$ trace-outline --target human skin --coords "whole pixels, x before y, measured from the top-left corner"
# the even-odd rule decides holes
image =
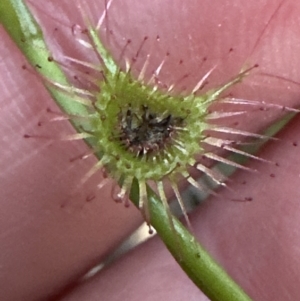
[[[103,180],[98,174],[78,189],[80,180],[96,161],[92,159],[69,161],[88,150],[82,141],[63,142],[58,139],[25,139],[24,134],[49,135],[53,137],[73,131],[67,123],[46,123],[50,118],[47,108],[56,108],[37,75],[21,68],[27,62],[2,28],[0,28],[1,123],[1,170],[0,267],[0,282],[1,300],[40,300],[56,294],[108,254],[142,222],[141,214],[132,206],[128,209],[111,201],[111,183],[97,192],[95,186]],[[150,49],[154,67],[170,51],[170,58],[161,76],[168,85],[187,72],[191,75],[181,84],[191,88],[213,65],[218,66],[209,80],[209,86],[225,83],[246,64],[259,64],[259,71],[300,82],[299,57],[300,44],[298,18],[300,7],[295,1],[286,1],[279,7],[281,1],[259,0],[254,3],[247,1],[217,1],[213,3],[192,1],[187,6],[180,1],[145,1],[131,0],[122,5],[117,0],[109,12],[109,23],[113,31],[113,37],[133,40],[132,50],[137,49],[146,34],[153,45]],[[219,192],[220,198],[212,198],[192,214],[191,221],[198,239],[254,300],[297,300],[300,296],[298,286],[300,275],[299,192],[298,188],[300,159],[297,145],[300,121],[297,116],[279,135],[280,140],[270,142],[258,156],[279,164],[272,164],[250,161],[249,166],[258,171],[254,173],[239,171],[231,178],[230,187],[233,191],[223,190]],[[91,280],[63,296],[61,300],[159,300],[207,300],[181,270],[157,237],[128,254]],[[52,1],[41,6],[38,1],[31,1],[54,52],[77,56],[84,56],[71,33],[72,25],[82,22],[77,8],[66,1]],[[239,84],[233,92],[240,97],[292,106],[299,104],[300,86],[287,81],[264,76],[249,76],[243,84]],[[252,131],[260,130],[280,114],[277,110],[261,111],[251,108],[249,114],[241,119],[229,120],[229,125],[238,120],[240,128]],[[104,3],[88,1],[96,15],[96,8]],[[252,198],[251,202],[227,201],[235,198]],[[116,52],[123,48],[121,43],[116,46]],[[160,43],[155,42],[156,35],[160,35]],[[181,58],[183,62],[179,68],[178,63]],[[202,64],[204,56],[208,61]]]

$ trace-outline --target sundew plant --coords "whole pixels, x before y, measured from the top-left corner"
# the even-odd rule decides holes
[[[251,168],[242,164],[239,157],[257,160],[257,164],[277,167],[281,164],[252,153],[299,111],[291,108],[294,103],[283,104],[280,100],[276,103],[270,103],[276,96],[281,97],[280,93],[274,92],[267,101],[258,99],[250,90],[255,88],[255,77],[265,85],[276,82],[294,91],[298,86],[296,81],[289,80],[283,75],[272,74],[255,59],[255,52],[286,3],[278,3],[266,19],[247,56],[239,60],[239,68],[228,69],[228,76],[222,82],[213,76],[221,70],[222,60],[232,63],[238,57],[238,50],[230,43],[223,45],[224,51],[218,62],[212,63],[208,53],[200,58],[201,76],[183,72],[179,78],[171,74],[168,80],[168,64],[174,60],[171,46],[157,61],[155,53],[163,39],[159,33],[144,34],[141,38],[123,37],[114,29],[112,18],[113,1],[103,2],[102,14],[93,15],[85,2],[78,1],[75,6],[81,18],[80,26],[77,22],[68,27],[76,44],[93,57],[81,59],[63,54],[59,57],[47,50],[39,27],[24,4],[18,1],[4,1],[0,6],[1,20],[8,32],[32,64],[33,69],[23,63],[22,72],[33,73],[41,79],[63,111],[56,114],[52,121],[69,120],[77,130],[76,134],[60,133],[56,142],[86,140],[90,151],[78,157],[79,161],[92,156],[97,157],[97,161],[79,180],[77,192],[87,182],[102,172],[101,179],[97,184],[99,190],[108,183],[107,179],[113,179],[113,199],[128,206],[131,201],[137,206],[150,229],[155,228],[177,261],[197,286],[212,300],[251,300],[209,256],[190,233],[173,217],[168,204],[168,195],[174,195],[181,209],[188,227],[192,228],[180,189],[181,183],[190,184],[203,193],[216,193],[197,180],[203,174],[218,186],[228,188],[226,173],[212,167],[215,162],[255,173],[258,168]],[[217,196],[225,200],[241,201],[228,206],[241,206],[254,199],[252,195],[225,196]],[[24,140],[50,138],[52,134],[41,135],[37,132],[23,134]],[[78,72],[70,83],[60,70],[62,66]],[[284,115],[284,119],[262,132],[257,133],[279,115]],[[177,68],[184,68],[186,57],[177,58]],[[58,22],[53,34],[65,25]],[[263,124],[257,124],[255,119],[264,116]],[[271,179],[276,177],[275,172],[270,174]],[[119,47],[119,54],[112,50]],[[90,202],[93,198],[86,197],[86,201]],[[297,146],[297,142],[293,140],[293,146]],[[48,114],[54,113],[48,108]],[[252,88],[247,91],[247,84]],[[193,78],[187,82],[188,77]]]

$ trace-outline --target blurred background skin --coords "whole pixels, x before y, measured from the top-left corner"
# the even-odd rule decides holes
[[[78,190],[79,181],[95,162],[93,158],[85,160],[71,160],[88,150],[83,142],[62,142],[45,139],[24,139],[22,135],[50,133],[54,137],[60,133],[70,133],[73,129],[66,123],[46,123],[50,118],[46,108],[57,109],[38,77],[21,68],[27,62],[0,26],[1,105],[0,110],[1,151],[0,158],[1,175],[0,188],[1,195],[0,242],[0,281],[1,301],[45,300],[47,296],[56,294],[108,254],[142,222],[140,213],[132,206],[128,209],[111,201],[111,182],[100,191],[95,191],[95,186],[102,180],[99,174]],[[216,70],[209,80],[211,86],[226,82],[246,64],[260,64],[260,71],[281,76],[300,82],[299,59],[300,50],[299,25],[300,5],[294,1],[257,0],[253,3],[245,0],[217,1],[190,1],[186,4],[179,0],[151,1],[115,1],[109,13],[109,25],[113,32],[112,51],[117,53],[122,47],[121,38],[131,38],[133,42],[128,52],[136,50],[145,36],[149,36],[150,47],[142,52],[141,59],[149,49],[155,68],[167,51],[171,54],[161,77],[168,85],[187,72],[190,76],[181,84],[189,89],[212,67],[217,64]],[[278,164],[263,164],[251,161],[249,166],[258,169],[257,173],[239,172],[232,177],[231,187],[235,192],[219,191],[223,199],[252,198],[252,202],[232,202],[213,199],[193,212],[192,221],[197,237],[213,255],[255,300],[299,300],[300,245],[299,222],[300,207],[299,176],[300,118],[296,118],[279,136],[280,141],[270,142],[259,155]],[[208,300],[183,273],[156,237],[116,262],[89,282],[77,287],[72,293],[68,293],[62,300],[158,300]],[[45,3],[34,1],[30,2],[44,29],[54,54],[61,53],[81,58],[87,55],[74,40],[71,29],[74,24],[81,23],[78,9],[67,1],[52,1]],[[294,106],[299,104],[300,87],[289,82],[264,76],[251,76],[233,90],[236,96]],[[280,112],[252,112],[247,117],[237,121],[240,128],[257,131],[274,119]],[[96,20],[103,9],[103,1],[87,1]],[[282,1],[280,9],[271,17]],[[158,34],[161,42],[155,41]]]

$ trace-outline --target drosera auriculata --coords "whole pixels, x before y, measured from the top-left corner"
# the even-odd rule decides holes
[[[96,172],[101,171],[115,180],[119,185],[119,189],[114,196],[115,200],[124,202],[127,206],[132,182],[137,179],[139,190],[139,208],[150,227],[150,218],[148,206],[147,183],[151,185],[160,197],[170,217],[166,193],[166,186],[172,189],[189,226],[189,220],[178,184],[184,180],[200,190],[207,189],[198,183],[196,175],[200,172],[206,175],[219,186],[226,186],[226,177],[203,163],[203,157],[238,168],[249,169],[207,148],[219,149],[256,159],[260,159],[239,149],[238,145],[243,143],[243,138],[252,138],[265,139],[265,136],[223,125],[218,121],[247,113],[246,107],[265,107],[282,110],[282,106],[263,103],[259,101],[235,98],[229,94],[225,95],[229,89],[239,83],[255,69],[259,67],[256,63],[245,67],[241,72],[226,83],[203,92],[203,88],[218,65],[208,70],[194,86],[190,93],[177,93],[176,84],[163,85],[159,77],[169,53],[165,56],[148,77],[151,51],[147,56],[138,73],[136,74],[135,66],[140,50],[145,48],[149,37],[145,36],[134,56],[127,56],[126,47],[132,40],[126,40],[119,59],[115,59],[103,44],[99,34],[100,27],[107,26],[106,21],[107,12],[113,1],[109,0],[105,5],[105,10],[95,26],[89,18],[86,7],[78,5],[83,17],[86,29],[75,24],[72,30],[77,41],[84,47],[91,50],[99,59],[98,64],[65,56],[66,61],[91,70],[90,74],[83,74],[79,76],[89,83],[89,89],[74,85],[70,87],[46,79],[46,83],[74,96],[73,101],[83,103],[87,108],[88,114],[84,116],[72,116],[64,114],[53,118],[53,120],[67,119],[81,121],[81,132],[73,135],[66,135],[61,139],[68,140],[89,139],[93,147],[91,153],[99,154],[100,160],[82,179],[83,184]],[[238,109],[229,111],[211,111],[211,105],[216,103],[227,104]],[[237,139],[222,138],[222,134],[242,137]],[[106,27],[108,42],[113,33]],[[283,108],[287,111],[299,112],[291,108]],[[124,67],[120,67],[120,61],[125,61]],[[49,62],[56,59],[49,57]],[[105,185],[104,181],[99,187]]]

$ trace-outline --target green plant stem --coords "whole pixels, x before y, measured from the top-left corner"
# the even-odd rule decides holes
[[[155,229],[175,259],[190,278],[202,291],[207,296],[212,300],[225,301],[242,301],[246,300],[250,301],[251,299],[230,277],[213,259],[201,245],[196,240],[181,223],[177,218],[173,217],[172,216],[174,228],[170,227],[170,222],[166,211],[161,202],[153,191],[148,187],[149,205],[151,220],[151,224]],[[138,186],[136,182],[133,185],[130,197],[137,206],[138,203]]]
[[[170,225],[167,213],[159,198],[149,188],[149,206],[151,218],[151,223],[165,244],[182,268],[197,286],[213,301],[241,301],[252,300],[245,293],[214,260],[210,256],[204,249],[177,219],[173,217],[174,230]],[[49,62],[50,54],[45,43],[41,29],[24,3],[20,0],[0,0],[0,21],[6,30],[30,63],[47,81],[58,82],[64,85],[69,85],[67,80],[59,65],[54,62]],[[86,113],[86,108],[84,105],[74,102],[71,96],[48,84],[46,86],[53,98],[66,114],[77,114],[81,115]],[[138,207],[139,194],[137,182],[132,185],[131,199]],[[273,134],[286,124],[277,125]],[[76,129],[76,123],[74,125]]]
[[[15,1],[0,0],[0,21],[10,36],[36,71],[41,74],[44,78],[49,79],[64,85],[69,86],[69,84],[64,74],[59,66],[50,60],[51,56],[44,40],[42,31],[29,11],[23,1],[13,0]],[[86,107],[80,103],[76,103],[72,97],[64,92],[59,90],[53,86],[49,82],[46,87],[59,106],[66,112],[74,115],[87,113]]]

